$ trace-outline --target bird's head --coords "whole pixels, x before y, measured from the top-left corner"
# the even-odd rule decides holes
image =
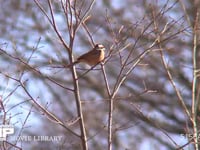
[[[105,47],[101,44],[96,44],[95,47],[96,50],[101,50],[99,51],[104,50],[105,50]]]

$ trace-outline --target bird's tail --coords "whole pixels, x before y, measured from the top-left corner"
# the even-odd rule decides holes
[[[79,63],[79,61],[77,59],[76,61],[72,63],[67,65],[67,66],[64,67],[69,68]]]

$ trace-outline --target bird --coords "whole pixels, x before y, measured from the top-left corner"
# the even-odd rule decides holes
[[[77,59],[73,64],[73,65],[76,64],[81,63],[85,63],[91,66],[92,66],[96,65],[104,60],[105,56],[105,47],[101,44],[96,44],[93,49],[77,58]]]

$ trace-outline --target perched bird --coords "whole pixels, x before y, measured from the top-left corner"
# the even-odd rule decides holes
[[[94,48],[88,52],[84,54],[79,57],[78,58],[73,64],[81,63],[82,62],[87,64],[91,66],[96,65],[102,61],[103,61],[105,57],[105,52],[104,54],[105,47],[101,44],[96,44]]]

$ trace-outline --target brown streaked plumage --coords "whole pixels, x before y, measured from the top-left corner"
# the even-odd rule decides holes
[[[94,48],[90,51],[80,56],[73,64],[77,64],[78,63],[83,62],[89,65],[94,66],[92,65],[97,65],[99,63],[104,60],[105,54],[104,52],[105,48],[102,44],[96,44]]]

